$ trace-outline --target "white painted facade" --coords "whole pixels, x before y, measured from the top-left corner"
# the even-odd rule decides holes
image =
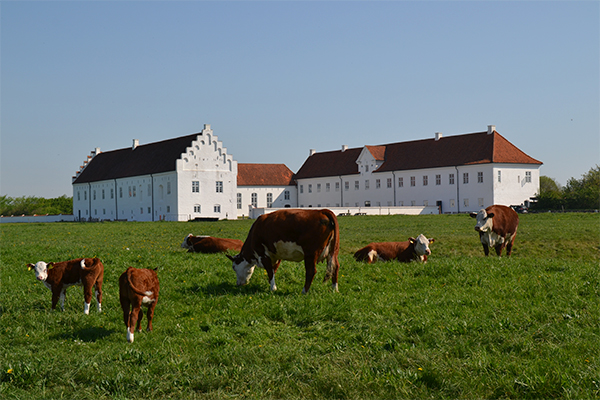
[[[236,198],[237,216],[242,218],[253,215],[253,210],[259,208],[273,209],[282,208],[297,208],[297,186],[289,185],[287,186],[238,186]]]

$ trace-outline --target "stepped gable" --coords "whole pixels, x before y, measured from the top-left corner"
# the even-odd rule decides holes
[[[238,163],[237,186],[284,186],[295,185],[293,178],[293,172],[284,164],[254,164]]]
[[[198,136],[202,136],[202,132],[185,136],[133,147],[104,152],[95,155],[84,169],[72,183],[77,184],[152,174],[172,171],[176,171],[176,162]]]

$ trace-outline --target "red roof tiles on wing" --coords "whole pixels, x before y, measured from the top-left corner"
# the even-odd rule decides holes
[[[238,163],[237,186],[285,186],[294,185],[293,176],[293,172],[284,164],[247,164]]]

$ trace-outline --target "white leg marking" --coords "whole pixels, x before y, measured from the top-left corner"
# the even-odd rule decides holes
[[[90,305],[92,303],[84,303],[84,314],[89,315]]]
[[[129,328],[127,328],[127,329],[127,340],[129,343],[133,343],[134,339],[134,334],[132,330],[131,332]]]
[[[307,294],[307,292],[306,292],[304,287],[303,286],[302,293],[303,294]]]
[[[338,288],[338,284],[336,283],[332,284],[333,293],[334,292],[339,292]]]
[[[271,291],[276,291],[277,289],[277,287],[275,283],[275,278],[274,275],[270,282]]]
[[[64,305],[66,294],[66,289],[63,288],[60,294],[60,300],[61,310],[64,311]]]

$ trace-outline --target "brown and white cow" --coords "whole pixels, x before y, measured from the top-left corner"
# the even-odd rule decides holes
[[[518,214],[511,208],[503,205],[493,205],[479,211],[478,213],[473,212],[469,215],[477,220],[475,229],[479,234],[481,243],[482,243],[485,255],[489,256],[489,247],[495,248],[497,255],[500,256],[503,248],[506,246],[506,252],[507,256],[511,255],[513,245],[516,235],[519,222]]]
[[[104,267],[99,258],[81,258],[72,260],[55,263],[48,263],[40,261],[35,264],[28,264],[28,270],[34,269],[38,281],[44,282],[45,286],[51,290],[52,294],[52,310],[55,309],[60,298],[61,310],[64,310],[64,303],[66,295],[66,289],[71,286],[78,285],[82,285],[84,290],[84,313],[89,314],[90,305],[92,297],[92,288],[95,288],[98,312],[101,312],[102,292],[102,287],[104,272]]]
[[[432,238],[428,239],[421,233],[416,239],[411,237],[409,240],[401,242],[374,242],[360,249],[354,254],[354,258],[359,261],[365,261],[369,263],[373,263],[377,261],[383,261],[396,260],[400,262],[409,262],[414,260],[426,262],[428,256],[432,254],[428,245],[436,240]]]
[[[137,331],[141,333],[141,322],[143,317],[142,306],[147,307],[147,331],[153,331],[152,322],[159,294],[159,282],[156,269],[137,269],[130,266],[126,271],[122,273],[119,279],[119,290],[120,302],[123,312],[123,317],[127,332],[126,338],[131,344],[134,340],[134,327],[137,322]]]
[[[316,272],[316,264],[327,259],[327,268],[324,280],[332,279],[333,291],[338,292],[339,250],[339,227],[337,219],[334,213],[328,209],[316,210],[285,209],[262,215],[254,222],[245,241],[240,253],[234,257],[228,256],[233,262],[233,268],[237,275],[237,285],[244,285],[248,283],[253,273],[255,266],[266,269],[271,290],[277,290],[274,275],[281,261],[286,260],[298,262],[304,260],[305,268],[305,282],[302,293],[308,293]]]
[[[243,244],[242,240],[233,239],[219,238],[208,236],[195,236],[191,234],[185,237],[181,247],[188,249],[188,252],[205,253],[214,253],[227,252],[228,250],[232,250],[238,253],[240,252]]]

